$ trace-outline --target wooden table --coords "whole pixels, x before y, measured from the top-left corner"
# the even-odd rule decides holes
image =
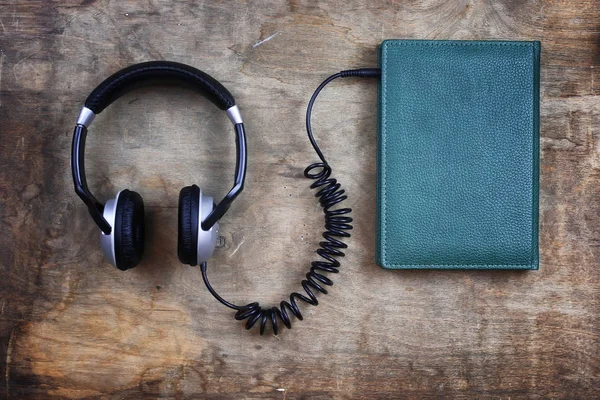
[[[0,361],[0,394],[8,398],[321,398],[591,398],[600,396],[600,86],[600,1],[467,1],[195,2],[179,1],[7,1],[0,2]],[[199,269],[181,265],[177,258],[177,201],[180,187],[196,183],[214,197],[223,196],[232,183],[235,147],[227,116],[195,93],[171,88],[141,89],[125,96],[99,116],[89,132],[87,153],[88,181],[103,202],[125,188],[138,191],[145,199],[149,241],[143,264],[124,274],[104,262],[99,246],[98,231],[73,190],[69,165],[72,128],[86,96],[106,76],[132,63],[158,59],[176,60],[204,70],[223,82],[236,97],[248,130],[249,167],[245,191],[220,223],[227,243],[209,263],[208,272],[216,289],[234,303],[276,304],[299,288],[324,229],[321,212],[301,171],[316,158],[306,137],[303,120],[308,97],[323,78],[341,69],[377,65],[376,46],[385,38],[542,40],[541,270],[534,272],[389,272],[374,264],[376,117],[376,82],[336,82],[324,91],[314,111],[314,132],[347,193],[355,221],[347,254],[328,296],[319,296],[319,307],[302,306],[306,318],[276,337],[245,331],[229,310],[217,303],[203,286]]]

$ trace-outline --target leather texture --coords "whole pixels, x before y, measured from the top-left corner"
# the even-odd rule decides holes
[[[153,84],[177,84],[194,89],[202,94],[221,109],[225,110],[235,105],[235,100],[229,91],[221,84],[209,75],[193,67],[179,63],[167,61],[151,61],[130,66],[117,72],[106,79],[86,98],[85,106],[97,114],[101,112],[114,101],[124,94],[138,87]]]
[[[377,264],[388,269],[538,269],[539,115],[539,42],[386,40],[379,46],[379,61],[382,77],[379,90],[377,201]]]
[[[145,240],[145,229],[144,206],[142,197],[136,192],[125,189],[120,192],[116,209],[115,220],[115,259],[117,268],[121,270],[125,270],[133,268],[139,264],[143,256]]]
[[[200,207],[199,202],[200,188],[196,185],[183,187],[180,192],[179,198],[178,219],[178,257],[181,263],[193,266],[197,266],[198,250],[198,240],[199,218]]]

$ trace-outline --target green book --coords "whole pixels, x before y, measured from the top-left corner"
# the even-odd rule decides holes
[[[384,268],[393,269],[538,269],[539,100],[540,43],[519,41],[448,41],[386,40],[379,47],[379,65],[382,71],[378,108],[377,237],[376,262]]]

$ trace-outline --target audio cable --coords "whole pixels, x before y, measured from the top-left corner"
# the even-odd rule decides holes
[[[328,294],[326,286],[333,286],[333,281],[323,273],[339,273],[340,261],[335,257],[342,257],[346,254],[341,250],[348,247],[342,240],[351,236],[349,232],[352,228],[351,208],[339,208],[347,196],[336,179],[331,177],[332,170],[314,138],[311,125],[311,114],[314,103],[321,90],[329,83],[335,79],[353,77],[378,78],[382,75],[379,68],[362,68],[342,71],[330,76],[321,83],[312,95],[307,107],[306,118],[306,126],[308,137],[314,149],[321,161],[310,165],[304,169],[304,177],[313,180],[309,188],[318,190],[316,195],[324,213],[325,225],[325,231],[321,234],[325,240],[320,242],[316,252],[322,259],[311,262],[311,267],[305,278],[301,283],[304,293],[292,292],[289,297],[289,301],[281,301],[278,307],[264,308],[257,302],[252,302],[242,306],[236,305],[227,301],[220,296],[211,285],[207,276],[207,262],[202,262],[200,267],[204,283],[211,294],[222,304],[236,311],[234,318],[239,321],[246,320],[245,329],[249,330],[260,321],[260,335],[263,335],[270,321],[273,332],[277,336],[280,330],[279,321],[288,329],[292,329],[291,314],[299,320],[303,320],[303,316],[298,306],[299,300],[314,306],[318,305],[317,293]]]

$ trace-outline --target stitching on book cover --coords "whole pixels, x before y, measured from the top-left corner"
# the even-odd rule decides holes
[[[385,140],[387,119],[386,118],[386,100],[387,93],[385,75],[382,74],[382,117],[381,148],[382,154],[381,158],[382,178],[381,186],[382,196],[382,207],[383,219],[381,219],[382,224],[381,241],[381,251],[383,264],[389,267],[484,267],[492,268],[501,267],[507,268],[514,267],[531,267],[534,263],[534,255],[533,236],[536,231],[532,229],[532,247],[529,264],[391,264],[387,265],[387,253],[386,249],[387,233],[386,227],[387,223],[386,177],[386,170],[385,165],[386,161],[385,150],[386,142]],[[383,66],[387,67],[387,46],[499,46],[530,47],[534,58],[535,56],[534,51],[537,46],[536,42],[524,42],[520,43],[510,42],[478,42],[474,41],[458,42],[445,41],[435,42],[430,42],[415,40],[414,41],[396,42],[385,42],[383,45]],[[532,221],[531,225],[533,225],[533,215],[531,215]]]
[[[534,46],[534,42],[525,42],[519,43],[511,42],[491,41],[487,42],[467,41],[462,42],[442,41],[431,42],[415,40],[413,41],[409,41],[411,40],[403,42],[387,42],[385,46],[495,46],[530,47]],[[384,48],[384,52],[386,51]]]

